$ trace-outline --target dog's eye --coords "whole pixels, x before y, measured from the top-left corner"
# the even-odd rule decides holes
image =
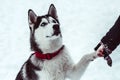
[[[42,28],[43,27],[47,25],[47,24],[48,23],[44,22],[42,23],[41,24]]]
[[[51,21],[54,23],[56,23],[56,21],[54,20]]]

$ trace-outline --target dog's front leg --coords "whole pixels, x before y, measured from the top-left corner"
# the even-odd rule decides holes
[[[85,71],[91,61],[93,61],[96,57],[97,59],[97,55],[94,51],[93,53],[84,55],[78,63],[71,68],[72,69],[68,71],[70,72],[68,72],[69,74],[69,78],[70,76],[71,80],[79,80]]]

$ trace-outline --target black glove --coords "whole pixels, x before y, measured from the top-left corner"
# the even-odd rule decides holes
[[[112,64],[112,60],[110,56],[109,55],[110,53],[105,49],[103,50],[104,58],[107,62],[107,63],[111,68]]]

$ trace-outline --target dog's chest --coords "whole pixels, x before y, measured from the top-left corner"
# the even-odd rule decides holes
[[[36,71],[37,74],[39,78],[39,80],[64,80],[66,71],[65,68],[65,63],[67,63],[67,60],[63,58],[59,57],[57,58],[52,60],[48,60],[44,61],[43,66],[41,71]]]

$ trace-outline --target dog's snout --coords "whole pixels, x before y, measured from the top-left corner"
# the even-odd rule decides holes
[[[53,35],[57,35],[60,34],[60,29],[59,25],[54,25],[53,28],[54,32]]]
[[[59,31],[59,25],[54,25],[53,28],[55,31]]]

